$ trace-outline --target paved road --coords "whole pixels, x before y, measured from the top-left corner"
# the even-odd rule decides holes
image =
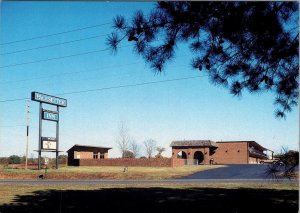
[[[209,170],[204,171],[196,173],[187,177],[184,178],[187,179],[231,179],[229,180],[236,179],[242,179],[240,180],[249,179],[263,179],[267,178],[266,173],[268,166],[268,165],[254,165],[249,164],[251,165],[227,165],[227,167],[220,168]]]
[[[195,174],[180,179],[160,180],[96,180],[46,180],[48,179],[40,180],[0,180],[0,184],[41,184],[45,185],[58,184],[80,185],[83,184],[95,184],[104,185],[119,184],[123,185],[132,184],[190,184],[204,184],[227,183],[259,183],[274,183],[274,181],[269,178],[267,178],[265,173],[268,165],[229,165],[223,168],[218,168],[195,173]],[[281,180],[276,183],[298,183],[298,180]]]
[[[145,184],[149,185],[162,184],[205,184],[228,183],[237,183],[246,184],[250,183],[265,184],[272,184],[275,182],[269,179],[173,179],[171,180],[0,180],[0,184],[19,184],[42,185],[83,185],[87,184],[92,185],[128,185]],[[298,181],[282,180],[275,183],[298,183]]]

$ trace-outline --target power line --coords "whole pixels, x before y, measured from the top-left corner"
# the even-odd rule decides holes
[[[107,48],[105,49],[98,50],[86,52],[77,54],[69,55],[58,57],[51,58],[38,60],[34,61],[20,63],[8,65],[0,67],[0,69],[4,68],[17,66],[30,64],[35,63],[44,62],[54,60],[62,59],[72,57],[83,55],[99,52],[106,51],[109,49]]]
[[[135,63],[130,63],[121,65],[113,66],[109,66],[97,68],[90,69],[77,71],[75,72],[68,72],[57,74],[45,76],[40,77],[32,78],[23,79],[14,81],[8,81],[0,82],[0,84],[5,84],[16,83],[28,81],[32,80],[47,79],[54,77],[65,75],[69,75],[81,73],[93,72],[97,71],[101,69],[106,69],[110,68],[121,67],[131,65],[140,64],[140,62],[133,62]]]
[[[131,75],[136,73],[140,73],[141,71],[139,70],[137,71],[133,71],[122,73],[124,72],[120,73],[115,73],[111,75],[106,75],[100,78],[103,79],[101,80],[108,78],[106,77],[111,77],[116,76],[120,77],[128,75]],[[72,82],[85,81],[86,84],[87,82],[87,80],[98,80],[98,78],[93,77],[89,77],[87,78],[77,78],[73,80],[67,80],[68,83]],[[47,88],[51,88],[49,87],[53,86],[53,83],[49,82],[50,83],[43,83],[43,86]],[[23,87],[14,87],[14,89],[24,89],[29,88],[25,86],[21,86]],[[177,65],[176,67],[183,67],[187,68],[189,66],[185,66],[187,65],[181,66]],[[64,80],[66,80],[65,77]]]
[[[159,81],[155,81],[147,82],[132,84],[120,85],[116,86],[106,87],[95,89],[85,90],[70,92],[54,94],[57,95],[67,95],[74,94],[85,93],[89,92],[100,91],[114,89],[125,88],[139,86],[154,84],[161,83],[173,82],[174,81],[186,80],[198,78],[205,77],[206,75],[202,76],[195,76],[179,78],[163,80]]]
[[[205,75],[201,76],[195,76],[178,78],[163,80],[159,81],[155,81],[145,82],[133,84],[120,85],[116,86],[106,87],[94,89],[77,91],[63,93],[53,94],[56,95],[67,95],[84,93],[91,92],[102,91],[107,90],[124,88],[140,86],[149,85],[154,84],[171,82],[185,80],[189,80],[193,79],[200,78],[207,76],[208,75]],[[9,102],[19,101],[24,100],[29,100],[29,98],[18,98],[16,99],[0,100],[0,103]]]
[[[0,44],[1,45],[6,45],[16,43],[27,41],[49,37],[59,35],[73,32],[80,31],[92,28],[94,28],[106,25],[111,24],[111,22],[107,23],[105,23],[97,25],[89,26],[81,28],[79,28],[71,30],[60,32],[46,35],[38,36],[30,38],[19,40],[3,43]]]
[[[4,68],[17,66],[31,64],[36,63],[49,61],[62,59],[67,58],[78,56],[90,54],[100,52],[107,51],[111,48],[104,48],[106,49],[97,50],[86,52],[76,54],[68,55],[57,57],[52,58],[44,59],[33,61],[20,63],[8,65],[0,67],[0,69],[2,69]],[[134,45],[127,45],[125,46],[119,47],[117,48],[121,48],[133,46]]]
[[[100,91],[114,89],[124,88],[131,87],[147,85],[160,83],[164,83],[177,81],[184,80],[194,79],[196,78],[205,77],[203,76],[194,76],[190,77],[178,78],[165,80],[157,81],[146,82],[134,84],[121,85],[117,86],[107,87],[96,89],[84,90],[71,92],[65,93],[55,94],[58,95],[67,95],[74,94],[85,93],[89,92]]]
[[[81,73],[93,72],[97,71],[101,69],[105,69],[119,67],[124,67],[124,66],[140,64],[142,62],[134,62],[132,63],[124,64],[113,66],[107,66],[96,68],[89,69],[85,70],[81,70],[73,72],[67,72],[56,74],[46,76],[31,78],[17,80],[11,81],[6,81],[0,82],[0,85],[3,84],[17,83],[21,82],[32,81],[30,80],[48,79],[54,77],[65,75],[69,75]],[[181,57],[189,56],[189,54],[185,54],[185,55],[178,56]]]
[[[0,103],[9,102],[20,101],[25,100],[29,100],[29,98],[19,98],[15,99],[11,99],[5,100],[0,101]]]
[[[2,53],[0,55],[5,55],[18,53],[23,52],[35,50],[40,49],[56,46],[66,44],[82,41],[101,37],[108,35],[109,34],[101,34],[103,35],[93,36],[85,38],[78,39],[64,42],[53,44],[42,46],[37,47],[33,48],[26,49],[14,51],[10,52]]]
[[[2,125],[4,126],[0,125],[0,128],[4,128],[15,127],[26,127],[27,125],[22,124],[24,125],[20,124],[21,125]],[[38,129],[37,128],[39,127],[35,126],[30,126],[30,128]]]
[[[27,125],[6,125],[4,126],[0,126],[0,128],[11,127],[25,127]]]
[[[106,75],[100,78],[102,80],[107,78],[108,77],[112,77],[116,76],[120,77],[124,76],[128,75],[126,76],[130,75],[140,72],[140,70],[136,71],[127,72],[119,73],[115,73],[112,75]],[[66,80],[64,77],[63,80],[64,80],[68,82],[68,83],[73,82],[84,81],[85,83],[89,83],[86,81],[91,80],[99,80],[98,78],[94,77],[90,77],[86,78],[77,78],[70,80]],[[53,83],[49,82],[41,84],[46,88],[51,88],[49,87],[54,86]],[[23,86],[19,87],[14,87],[14,89],[25,89],[29,87],[27,86]],[[29,86],[32,87],[32,85]]]

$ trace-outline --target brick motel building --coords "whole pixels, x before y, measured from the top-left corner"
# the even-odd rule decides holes
[[[273,156],[273,151],[265,148],[256,142],[254,141],[223,141],[215,142],[208,140],[186,140],[182,141],[173,141],[170,146],[172,147],[172,158],[135,158],[137,159],[129,158],[108,158],[108,151],[111,147],[100,147],[81,145],[75,145],[67,151],[68,153],[68,165],[73,166],[136,166],[159,167],[174,167],[187,165],[204,164],[258,164],[264,160],[269,159],[266,153],[268,150]]]
[[[215,142],[208,140],[191,140],[189,141],[174,141],[171,143],[172,151],[172,158],[180,158],[190,160],[197,160],[198,164],[258,164],[262,161],[268,159],[268,157],[265,152],[269,151],[273,153],[271,150],[265,148],[256,142],[254,141],[227,141]]]

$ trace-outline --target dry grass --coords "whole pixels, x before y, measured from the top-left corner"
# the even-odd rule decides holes
[[[57,170],[55,169],[48,169],[46,175],[47,179],[112,179],[116,180],[133,179],[148,179],[150,180],[155,179],[159,180],[164,179],[168,179],[177,178],[195,173],[195,172],[224,167],[224,165],[202,165],[198,166],[189,166],[172,168],[168,167],[129,167],[125,173],[123,167],[64,167]],[[6,169],[5,169],[0,169],[0,179],[36,179],[41,174],[45,174],[45,170]]]

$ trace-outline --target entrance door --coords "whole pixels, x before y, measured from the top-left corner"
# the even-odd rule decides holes
[[[204,158],[204,156],[202,152],[200,151],[196,151],[194,154],[194,159],[198,160],[198,164],[201,164],[203,162]]]

